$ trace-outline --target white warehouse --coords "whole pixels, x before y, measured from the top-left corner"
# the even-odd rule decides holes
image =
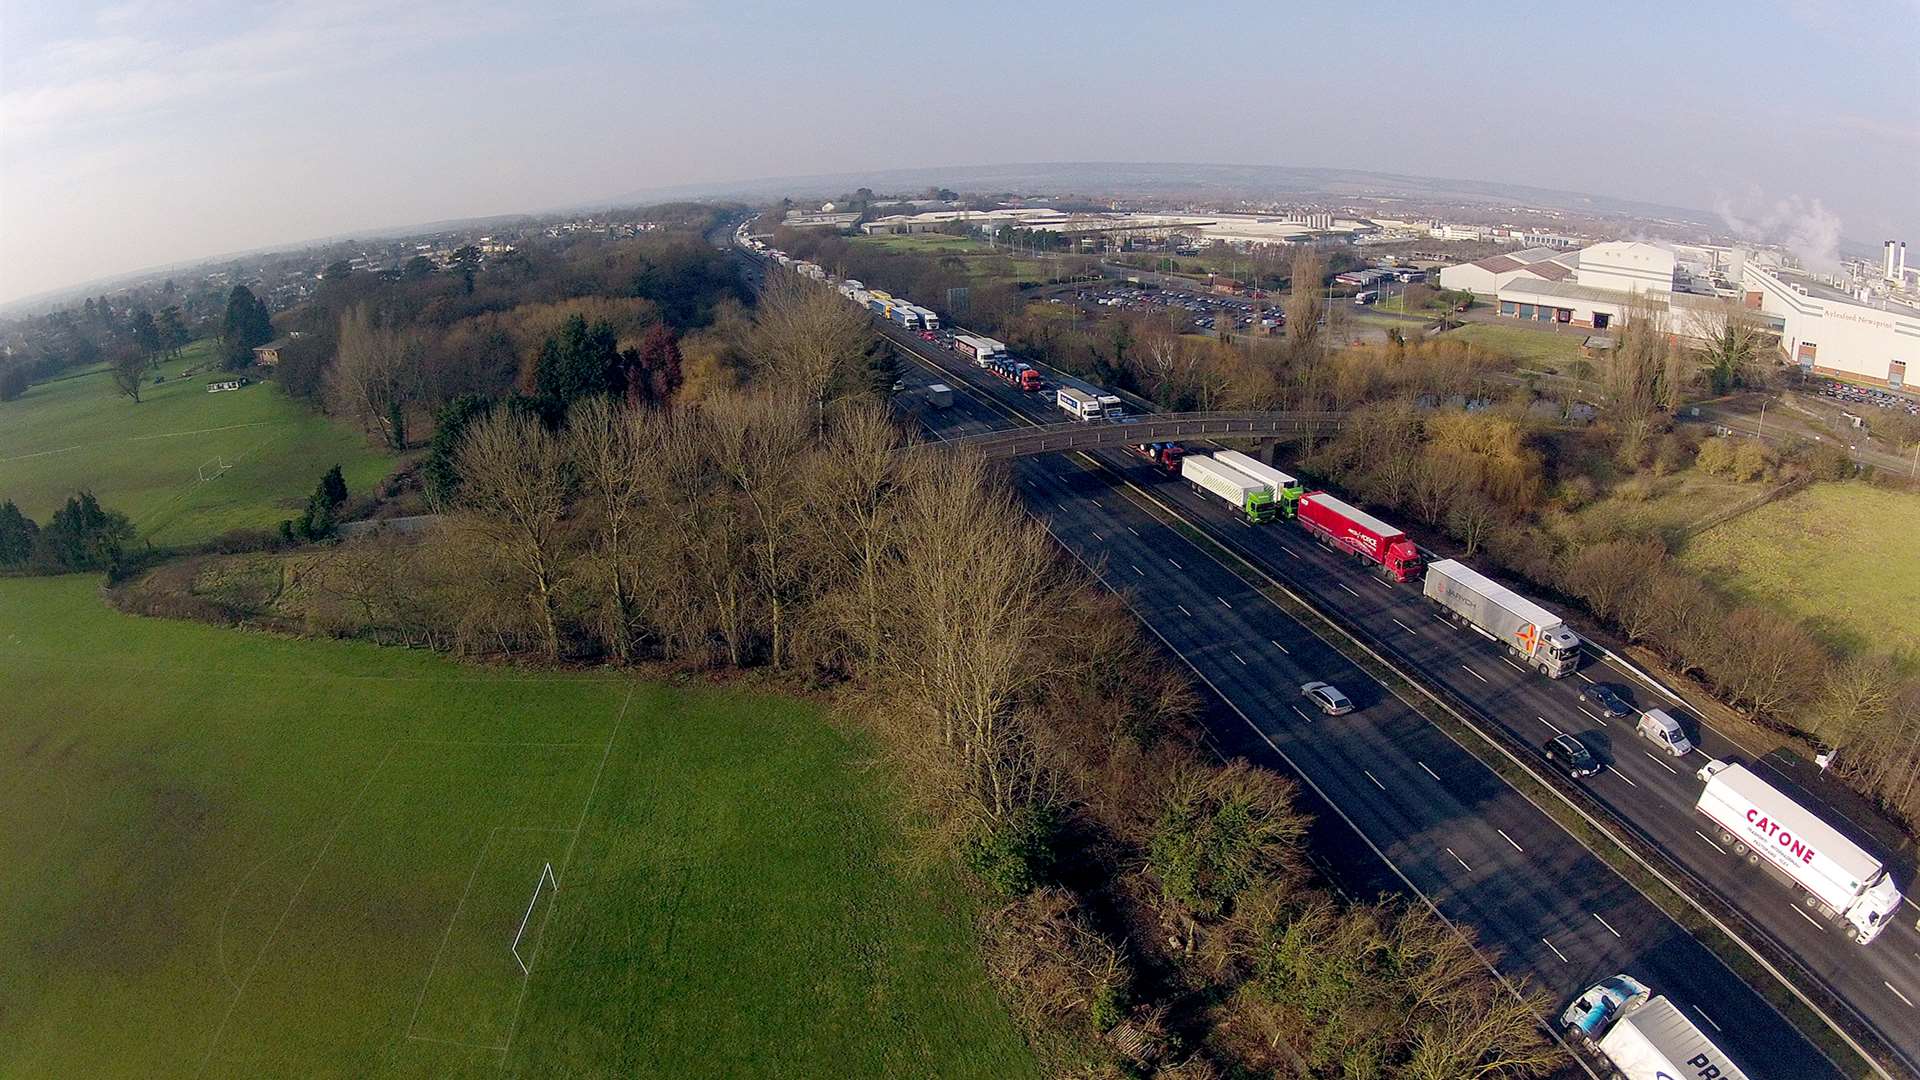
[[[1782,320],[1781,344],[1787,360],[1814,374],[1842,377],[1893,388],[1907,387],[1909,370],[1920,368],[1920,311],[1889,300],[1863,300],[1845,292],[1793,274],[1747,262],[1742,277],[1746,303]]]

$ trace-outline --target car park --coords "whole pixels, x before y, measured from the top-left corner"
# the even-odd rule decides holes
[[[1543,752],[1549,763],[1569,779],[1577,779],[1597,774],[1601,768],[1600,762],[1590,750],[1574,736],[1567,734],[1558,734],[1543,745]]]
[[[1314,681],[1302,685],[1301,689],[1304,696],[1328,716],[1339,716],[1351,713],[1354,709],[1353,701],[1337,688],[1326,682]]]

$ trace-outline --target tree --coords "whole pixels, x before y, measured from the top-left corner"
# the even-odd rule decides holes
[[[1756,376],[1764,333],[1757,311],[1735,302],[1726,302],[1697,317],[1699,325],[1695,333],[1704,343],[1698,353],[1700,366],[1705,369],[1710,388],[1715,395],[1722,395],[1746,384]]]
[[[63,508],[55,512],[48,525],[39,534],[40,556],[53,567],[67,571],[111,568],[117,564],[127,543],[135,537],[134,528],[124,514],[103,509],[90,491],[82,491],[69,499]]]
[[[831,403],[852,393],[867,391],[869,344],[874,335],[868,317],[830,290],[797,276],[785,276],[766,290],[761,297],[749,350],[754,361],[775,385],[813,404],[815,429],[824,428],[826,410]]]
[[[542,344],[536,363],[533,390],[540,395],[565,405],[585,396],[605,394],[613,389],[620,362],[616,333],[609,323],[600,320],[589,327],[584,315],[574,314],[568,318],[559,331]]]
[[[310,498],[301,518],[290,526],[283,526],[283,532],[290,531],[307,540],[321,540],[332,535],[336,526],[339,510],[349,496],[340,465],[336,465],[323,476]]]
[[[25,565],[33,554],[39,533],[39,527],[32,519],[21,513],[13,501],[8,500],[0,504],[0,566],[17,568]]]
[[[458,449],[469,425],[492,410],[495,403],[491,398],[478,395],[461,395],[442,406],[435,415],[433,433],[422,469],[424,487],[433,505],[446,506],[456,494],[459,481],[457,462]]]
[[[143,379],[150,365],[147,355],[137,346],[130,342],[120,341],[112,347],[109,357],[109,370],[115,386],[119,392],[129,397],[135,404],[139,404]]]
[[[253,349],[269,343],[273,338],[271,318],[264,304],[244,285],[235,285],[230,292],[222,325],[223,365],[227,370],[240,370],[253,362]]]
[[[664,323],[656,323],[647,333],[637,354],[637,370],[630,369],[629,384],[625,389],[629,401],[639,404],[669,404],[684,381],[683,361],[677,335]]]
[[[164,347],[171,355],[175,355],[191,341],[191,333],[186,324],[182,311],[178,305],[170,305],[162,309],[158,317],[158,330]]]
[[[337,260],[330,263],[323,269],[321,276],[322,282],[333,283],[347,280],[353,273],[351,263],[346,260]]]
[[[470,296],[475,290],[475,276],[482,257],[478,248],[470,244],[459,246],[452,254],[452,262],[462,279],[464,292]]]
[[[789,397],[748,398],[733,396],[714,399],[703,407],[713,438],[710,454],[713,466],[748,508],[751,542],[760,596],[768,606],[769,660],[777,668],[788,661],[790,608],[803,566],[797,554],[800,526],[808,510],[803,483],[806,451],[814,440],[805,402]]]
[[[1448,512],[1449,531],[1465,545],[1465,557],[1471,558],[1476,554],[1481,544],[1499,523],[1499,512],[1490,500],[1478,493],[1469,493],[1453,503]]]
[[[431,259],[424,255],[414,255],[402,267],[401,276],[403,280],[413,281],[422,280],[431,276],[435,271],[435,266]]]
[[[165,342],[159,326],[151,312],[143,307],[134,310],[131,316],[131,329],[134,342],[152,363],[165,348]]]
[[[1321,347],[1322,308],[1325,297],[1325,264],[1311,246],[1302,245],[1296,252],[1292,261],[1289,291],[1284,305],[1288,346],[1295,363],[1312,367],[1320,359]]]
[[[0,370],[0,402],[16,400],[24,394],[30,385],[30,377],[25,365],[21,363],[13,363]]]
[[[335,360],[326,376],[327,399],[334,410],[357,421],[365,431],[379,434],[383,442],[394,450],[404,449],[405,434],[402,411],[410,398],[405,343],[397,331],[376,322],[366,304],[356,304],[341,317]]]
[[[566,564],[562,525],[571,502],[573,482],[562,445],[538,420],[501,409],[470,423],[457,455],[461,492],[452,519],[453,528],[476,541],[475,552],[500,558],[511,575],[499,585],[516,593],[534,616],[548,661],[558,661],[562,652],[559,618],[559,591]]]
[[[603,585],[607,600],[601,621],[602,633],[615,659],[631,660],[636,627],[641,620],[636,608],[640,570],[641,524],[647,485],[649,443],[642,430],[643,414],[634,406],[603,395],[580,400],[569,413],[564,445],[582,486],[582,515],[590,532],[591,554],[588,572]]]
[[[1147,861],[1164,896],[1197,918],[1212,919],[1228,915],[1242,891],[1271,882],[1289,870],[1308,821],[1292,805],[1292,785],[1278,774],[1237,761],[1222,768],[1184,767],[1172,776],[1149,842]]]

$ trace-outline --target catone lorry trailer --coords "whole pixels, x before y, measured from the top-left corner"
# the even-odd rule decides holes
[[[1257,480],[1267,483],[1273,492],[1277,513],[1281,518],[1290,520],[1296,516],[1299,498],[1304,492],[1304,485],[1296,478],[1241,452],[1225,449],[1214,454],[1214,458]]]
[[[1568,628],[1560,617],[1456,560],[1440,560],[1427,565],[1422,594],[1509,649],[1550,678],[1562,678],[1578,669],[1582,640]]]
[[[1720,848],[1796,888],[1803,908],[1821,916],[1858,944],[1870,943],[1900,912],[1903,894],[1883,863],[1835,828],[1742,765],[1711,761],[1697,773],[1706,782],[1695,808],[1716,826]]]
[[[1351,553],[1382,568],[1394,581],[1411,582],[1421,571],[1421,559],[1417,547],[1398,529],[1322,491],[1303,494],[1298,501],[1298,521],[1312,535],[1334,549]]]
[[[1745,1080],[1745,1074],[1669,998],[1653,995],[1647,987],[1623,973],[1587,989],[1562,1014],[1561,1023],[1572,1039],[1627,1080]]]
[[[1244,515],[1249,522],[1257,524],[1271,520],[1275,513],[1274,499],[1269,486],[1208,455],[1188,454],[1180,460],[1180,475],[1198,489],[1219,498]]]

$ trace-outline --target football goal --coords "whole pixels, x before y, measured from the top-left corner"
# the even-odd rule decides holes
[[[549,903],[552,903],[551,894],[557,891],[557,882],[550,862],[546,862],[536,881],[536,885],[512,942],[511,951],[524,976],[531,974],[527,958],[521,954],[520,947],[532,916],[544,891],[549,894]]]
[[[221,476],[233,466],[225,455],[219,455],[200,464],[197,469],[197,480],[204,482]]]

